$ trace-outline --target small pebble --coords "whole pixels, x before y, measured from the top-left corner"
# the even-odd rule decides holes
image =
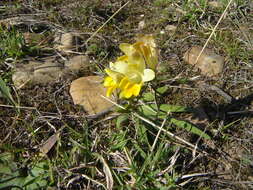
[[[144,21],[140,21],[138,25],[138,29],[141,30],[145,27],[145,21],[143,20]]]

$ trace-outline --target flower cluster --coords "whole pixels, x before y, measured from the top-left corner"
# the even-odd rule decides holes
[[[109,68],[106,68],[105,71],[108,75],[104,81],[104,85],[107,89],[107,94],[108,98],[117,88],[120,92],[119,97],[122,98],[130,98],[133,96],[138,96],[142,87],[144,82],[150,81],[155,78],[155,73],[154,71],[158,63],[158,57],[155,43],[152,35],[145,35],[137,37],[137,42],[133,44],[123,43],[119,46],[121,50],[125,55],[118,57],[115,63],[110,63]]]

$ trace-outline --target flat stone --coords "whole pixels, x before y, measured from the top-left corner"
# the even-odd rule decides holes
[[[184,54],[184,61],[185,61],[190,64],[195,66],[196,67],[201,70],[201,73],[207,76],[214,76],[220,74],[223,70],[225,58],[221,56],[216,54],[211,50],[207,48],[204,49],[198,60],[197,59],[197,58],[201,52],[202,48],[203,47],[197,46],[195,46],[191,48]]]
[[[37,66],[34,67],[34,74],[36,75],[37,73],[46,74],[50,74],[48,73],[54,74],[60,72],[64,67],[64,65],[56,62],[49,61],[47,62],[46,62]]]
[[[53,63],[51,59],[48,59],[43,62],[37,61],[31,61],[30,60],[28,64],[23,64],[23,65],[16,68],[16,72],[12,75],[12,79],[15,87],[20,88],[24,87],[28,85],[43,84],[47,84],[59,78],[62,74],[64,69],[64,65],[54,62]]]
[[[88,76],[86,77],[82,77],[73,81],[71,84],[70,89],[70,93],[72,97],[74,104],[77,104],[82,106],[89,115],[91,117],[97,117],[111,110],[111,109],[114,105],[110,102],[101,96],[106,96],[106,88],[102,85],[103,78],[102,78],[98,76]]]
[[[12,76],[12,80],[14,84],[15,87],[19,89],[20,88],[24,87],[26,85],[31,81],[32,77],[32,73],[28,71],[16,71]]]
[[[29,63],[28,64],[24,64],[17,66],[16,70],[12,76],[12,79],[14,84],[16,88],[20,88],[24,87],[28,85],[33,85],[40,84],[44,85],[53,82],[58,79],[62,76],[70,72],[76,72],[81,71],[88,67],[89,65],[89,56],[79,55],[71,58],[64,63],[60,63],[53,59],[48,58],[43,61],[29,61]]]
[[[72,71],[74,71],[74,72],[82,70],[88,67],[90,62],[90,60],[88,56],[82,55],[77,55],[79,56],[75,56],[69,59],[70,60],[66,62],[65,65],[68,68]]]

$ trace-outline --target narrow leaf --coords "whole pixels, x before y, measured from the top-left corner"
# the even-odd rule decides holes
[[[123,114],[119,116],[118,115],[116,122],[116,127],[119,128],[121,127],[122,123],[128,120],[129,116],[128,114]]]
[[[59,138],[59,133],[57,133],[53,135],[40,147],[40,150],[41,156],[45,156],[52,148],[55,144]]]
[[[197,127],[190,123],[185,121],[174,119],[176,118],[171,118],[170,121],[172,123],[179,127],[183,128],[188,131],[192,133],[202,137],[206,139],[211,139],[211,137],[203,131],[197,128]]]
[[[2,93],[3,97],[5,97],[8,101],[14,105],[16,105],[16,103],[13,98],[10,92],[10,90],[8,86],[6,84],[0,76],[0,92]]]
[[[160,110],[168,113],[169,112],[185,112],[189,111],[189,108],[182,106],[175,105],[165,104],[161,104],[160,106]]]
[[[98,159],[99,158],[103,165],[103,171],[106,177],[107,188],[108,190],[112,190],[114,185],[114,182],[110,167],[109,167],[107,163],[103,157],[101,155],[97,154]]]
[[[162,119],[164,119],[166,116],[168,114],[165,114],[171,112],[177,113],[184,112],[189,112],[190,110],[189,108],[182,106],[166,104],[161,104],[159,108],[160,111],[163,111],[161,112],[159,112],[158,117]],[[157,116],[158,109],[156,104],[150,104],[148,105],[144,105],[140,106],[139,111],[144,115],[148,117]],[[166,113],[164,113],[165,111]]]
[[[157,114],[157,106],[154,104],[150,104],[152,105],[143,105],[138,108],[139,112],[145,116],[146,117],[150,119],[152,119],[156,118]]]

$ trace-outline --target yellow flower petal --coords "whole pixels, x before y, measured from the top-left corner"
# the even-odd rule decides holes
[[[109,97],[111,96],[113,92],[116,88],[116,86],[112,86],[107,88],[106,96]]]
[[[153,70],[149,69],[145,69],[144,72],[143,78],[143,82],[145,82],[153,80],[155,77],[155,72]]]
[[[142,42],[146,45],[153,47],[151,48],[156,48],[156,44],[154,39],[153,36],[154,35],[139,35],[138,37],[137,35],[136,41],[141,42]]]
[[[141,73],[136,70],[129,69],[127,73],[125,73],[125,74],[130,82],[133,83],[138,83],[142,82],[143,78],[142,77],[142,73]]]
[[[156,56],[152,56],[147,60],[147,64],[149,67],[150,68],[154,70],[155,70],[157,65],[158,65],[158,57]]]
[[[132,88],[131,90],[134,96],[138,96],[140,92],[141,88],[141,84],[135,84]]]
[[[142,46],[142,50],[144,57],[144,58],[152,56],[151,55],[151,50],[149,46],[144,45]]]
[[[155,41],[152,35],[140,35],[137,39],[138,42],[135,43],[136,49],[138,46],[139,51],[141,51],[143,55],[145,60],[148,67],[154,70],[156,67],[158,63],[158,53],[157,53]]]
[[[111,77],[107,76],[104,80],[104,83],[103,84],[105,87],[112,86],[113,82],[113,79]]]
[[[124,74],[128,71],[129,63],[128,63],[125,61],[116,61],[114,64],[114,68],[113,69],[118,72]]]
[[[119,57],[118,56],[117,61],[126,61],[127,62],[128,60],[128,56],[126,55],[124,55]]]
[[[136,69],[140,70],[138,71],[140,72],[144,70],[145,68],[145,61],[142,55],[141,51],[140,51],[133,45],[125,43],[121,43],[123,44],[120,44],[120,49],[125,53],[128,58],[128,60],[127,60],[131,66],[131,64],[135,65]]]
[[[140,92],[141,88],[142,85],[140,84],[130,84],[130,85],[128,84],[127,88],[125,88],[121,91],[120,96],[120,98],[125,98],[129,99],[130,98],[134,95],[134,96],[138,96]]]
[[[110,69],[105,69],[105,72],[117,83],[119,83],[124,76],[124,75],[118,72],[114,71]]]
[[[129,84],[129,79],[128,81],[127,77],[124,77],[119,84],[119,88],[123,90],[124,89],[126,89]]]
[[[122,91],[121,90],[120,97],[120,98],[124,98],[128,99],[132,97],[133,94],[131,90],[127,89],[126,89]]]
[[[126,43],[121,43],[119,46],[120,50],[126,54],[128,56],[132,55],[135,51],[134,47],[130,44]]]
[[[138,41],[134,43],[133,46],[135,50],[141,53],[142,51],[142,46],[145,44],[142,42]]]

